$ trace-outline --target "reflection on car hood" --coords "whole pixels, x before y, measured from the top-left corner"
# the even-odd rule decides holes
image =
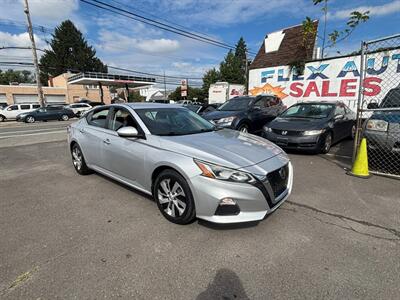
[[[214,112],[207,113],[203,115],[203,119],[204,118],[208,120],[215,120],[227,117],[239,115],[240,111],[212,111]]]
[[[318,129],[322,129],[326,126],[328,122],[327,118],[320,119],[304,118],[277,118],[270,122],[267,126],[273,129],[293,131],[311,130]]]
[[[232,168],[241,168],[253,165],[265,160],[269,159],[281,153],[281,149],[272,143],[260,137],[227,129],[222,130],[192,135],[178,136],[164,136],[160,137],[161,147],[165,149],[201,160]]]

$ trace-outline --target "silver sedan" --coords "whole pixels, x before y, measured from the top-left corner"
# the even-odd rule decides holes
[[[169,221],[179,224],[187,224],[198,218],[217,223],[229,223],[258,221],[279,207],[289,197],[292,187],[293,169],[288,157],[279,147],[260,137],[227,129],[218,128],[195,113],[178,105],[134,103],[97,107],[68,128],[68,143],[74,167],[79,174],[85,175],[95,171],[150,195],[154,198],[161,212]]]

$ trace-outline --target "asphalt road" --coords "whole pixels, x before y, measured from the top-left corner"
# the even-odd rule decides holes
[[[346,176],[343,167],[348,161],[349,152],[345,143],[335,147],[329,156],[290,154],[295,172],[293,193],[289,201],[259,224],[222,227],[203,222],[195,222],[186,226],[173,225],[161,216],[154,202],[146,196],[99,175],[79,176],[73,169],[65,140],[65,132],[39,135],[13,137],[14,144],[10,144],[3,127],[0,127],[0,229],[0,299],[88,299],[111,298],[134,299],[398,299],[400,292],[400,181],[376,176],[366,180]],[[57,128],[65,123],[29,124],[37,127],[12,129],[18,131]],[[45,143],[40,139],[46,135]]]

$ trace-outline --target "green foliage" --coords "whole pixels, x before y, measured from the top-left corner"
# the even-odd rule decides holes
[[[229,51],[224,60],[220,64],[220,70],[221,80],[226,82],[239,84],[243,84],[245,79],[242,72],[241,67],[240,58],[239,60],[232,51]]]
[[[220,81],[221,76],[219,71],[214,68],[213,68],[205,72],[202,80],[203,80],[202,90],[205,95],[208,95],[208,93],[210,85],[215,83],[218,81]]]
[[[338,43],[348,38],[359,25],[368,21],[370,17],[369,18],[370,11],[361,12],[357,11],[353,11],[350,15],[348,20],[346,23],[346,28],[342,30],[336,30],[336,29],[329,33],[326,33],[326,27],[328,11],[328,0],[312,0],[314,5],[317,5],[321,3],[324,3],[322,10],[324,14],[324,31],[323,36],[319,36],[322,40],[322,56],[324,56],[324,51],[325,49],[333,47]],[[311,26],[312,22],[310,18],[306,17],[305,21],[303,21],[303,25],[304,39],[306,39],[306,36],[311,34],[312,30]],[[327,39],[330,43],[325,43]]]
[[[146,98],[146,97],[139,95],[141,94],[137,91],[131,91],[129,94],[128,98],[128,102],[144,102]]]
[[[107,67],[96,56],[96,51],[90,46],[88,44],[81,33],[70,20],[65,20],[57,27],[56,27],[50,43],[51,50],[47,50],[40,60],[41,70],[41,78],[43,83],[47,83],[48,76],[57,76],[70,70],[73,71],[82,71],[107,72]]]
[[[208,95],[208,90],[206,94],[205,94],[203,90],[204,89],[197,88],[193,88],[189,86],[188,87],[188,95],[186,98],[190,100],[196,98],[201,101],[203,101]],[[177,101],[182,99],[181,94],[181,87],[179,86],[169,95],[168,99],[171,100]]]
[[[10,70],[4,71],[0,70],[0,84],[5,85],[7,85],[12,82],[25,83],[33,83],[35,82],[33,74],[30,71],[24,70],[21,71],[9,69]]]

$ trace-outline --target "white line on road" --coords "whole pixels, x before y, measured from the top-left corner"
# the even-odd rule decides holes
[[[26,133],[33,132],[31,133],[39,132],[43,132],[55,130],[59,130],[64,129],[66,130],[67,127],[58,127],[56,128],[46,128],[40,129],[24,130],[16,131],[0,132],[0,135],[7,134],[11,134]]]
[[[47,134],[60,133],[66,133],[66,130],[57,130],[59,131],[42,132],[28,134],[16,135],[4,136],[0,136],[0,139],[12,138],[28,136],[43,135]]]

